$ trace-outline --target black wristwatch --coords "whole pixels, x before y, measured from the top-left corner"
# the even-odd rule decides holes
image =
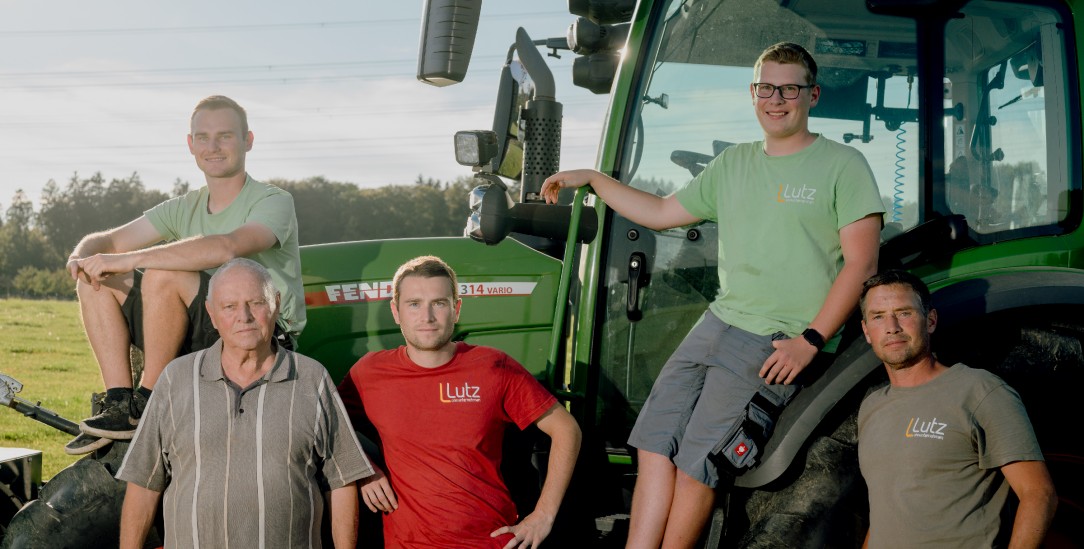
[[[803,338],[809,343],[815,347],[818,351],[822,351],[826,344],[824,337],[816,330],[812,328],[807,328],[802,334]]]

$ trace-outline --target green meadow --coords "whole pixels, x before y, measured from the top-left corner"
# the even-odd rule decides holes
[[[101,378],[83,331],[79,315],[78,304],[74,301],[0,299],[0,372],[14,378],[23,384],[23,390],[15,396],[53,411],[70,420],[77,422],[90,414],[90,393],[102,390]],[[51,477],[77,459],[64,453],[64,444],[72,437],[53,428],[25,417],[10,408],[1,408],[0,413],[0,447],[29,448],[43,451],[43,480]]]

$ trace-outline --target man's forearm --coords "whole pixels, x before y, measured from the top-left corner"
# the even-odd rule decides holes
[[[656,195],[644,192],[623,184],[604,174],[599,173],[591,179],[590,186],[595,193],[606,202],[608,206],[630,220],[653,229],[652,214],[657,214],[662,202],[662,198]]]
[[[129,482],[126,491],[122,508],[120,530],[120,549],[141,549],[152,524],[157,510],[160,493]]]
[[[231,233],[225,234],[197,236],[175,242],[149,247],[125,253],[137,268],[182,271],[197,271],[215,268],[237,257],[243,257],[269,249],[278,241],[267,227],[254,227],[250,224]]]
[[[674,196],[662,197],[628,186],[602,174],[598,174],[592,181],[591,185],[596,194],[605,201],[608,206],[633,222],[654,230],[663,230],[686,225],[696,222],[700,219],[687,212]]]
[[[101,253],[113,253],[117,252],[108,233],[103,232],[89,234],[83,237],[76,245],[70,255],[68,259],[78,259]]]
[[[551,433],[551,444],[546,476],[535,511],[543,511],[551,517],[555,517],[559,509],[571,479],[579,452],[581,439],[581,433],[574,419],[566,411],[567,420],[563,422]]]
[[[138,268],[183,271],[199,271],[218,267],[236,256],[230,245],[228,237],[221,235],[206,235],[151,247],[126,253]]]
[[[232,255],[220,253],[223,249],[213,244],[222,238],[216,235],[207,237],[198,237],[178,242],[118,253],[100,253],[77,259],[77,263],[72,263],[75,259],[69,260],[69,271],[75,266],[84,273],[88,282],[96,283],[110,276],[134,271],[138,269],[153,269],[167,271],[181,271],[196,272],[216,267],[232,259]],[[79,276],[74,271],[72,276]]]
[[[108,236],[114,244],[108,249],[116,253],[88,257],[90,269],[97,275],[132,271],[137,268],[180,271],[199,271],[217,267],[234,258],[248,256],[271,248],[279,241],[271,229],[259,222],[249,222],[229,233],[191,237],[177,242],[153,246],[162,236],[150,221],[143,217],[123,227],[110,231]],[[80,246],[77,253],[90,249]]]
[[[1009,549],[1031,549],[1040,547],[1055,513],[1057,502],[1057,496],[1051,492],[1046,494],[1039,493],[1032,496],[1021,497],[1017,511],[1009,544]]]
[[[358,519],[358,491],[355,483],[351,483],[331,491],[330,500],[330,511],[332,535],[334,546],[338,549],[347,548],[351,549],[356,547]]]

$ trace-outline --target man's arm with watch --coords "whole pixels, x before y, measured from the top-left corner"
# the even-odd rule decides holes
[[[881,214],[872,214],[840,228],[840,239],[844,265],[833,283],[821,308],[804,333],[794,338],[772,341],[775,350],[764,363],[758,375],[769,384],[779,383],[786,384],[793,383],[798,374],[808,366],[821,348],[815,345],[816,336],[807,330],[813,330],[825,342],[836,334],[857,306],[863,283],[876,273],[880,240]]]

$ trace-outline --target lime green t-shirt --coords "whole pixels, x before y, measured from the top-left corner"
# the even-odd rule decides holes
[[[256,221],[268,227],[276,237],[277,243],[267,250],[247,257],[268,268],[281,297],[281,317],[288,324],[290,332],[297,334],[301,332],[306,322],[300,260],[297,223],[292,196],[286,191],[274,186],[256,181],[248,176],[240,193],[226,209],[214,214],[208,212],[209,191],[206,186],[163,202],[146,211],[145,215],[165,240],[174,241],[199,236],[230,233],[248,222]],[[217,269],[208,269],[209,274]]]
[[[814,143],[797,153],[783,156],[766,156],[761,141],[730,146],[707,166],[705,170],[675,194],[678,200],[693,216],[718,222],[720,290],[709,309],[725,322],[753,333],[765,335],[781,331],[792,337],[801,333],[817,314],[844,263],[838,230],[868,215],[885,211],[873,174],[861,152],[818,135]],[[838,342],[833,339],[825,349],[832,352]]]

